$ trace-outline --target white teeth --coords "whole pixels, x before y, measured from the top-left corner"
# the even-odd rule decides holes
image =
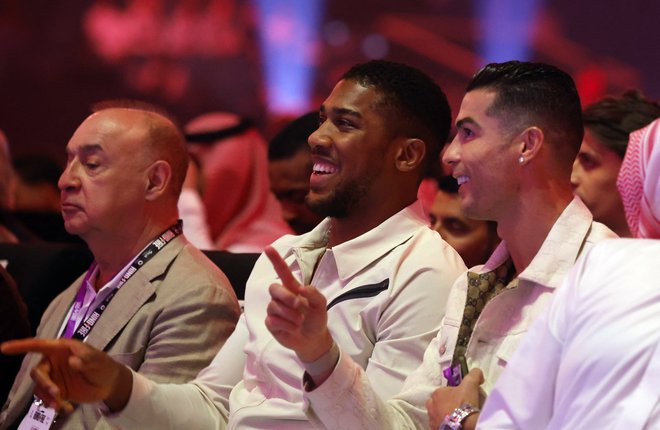
[[[469,177],[467,176],[458,176],[456,179],[459,186],[469,181]]]
[[[315,162],[313,166],[313,169],[314,173],[321,174],[329,174],[334,173],[338,170],[337,169],[334,165],[328,163],[320,162]]]

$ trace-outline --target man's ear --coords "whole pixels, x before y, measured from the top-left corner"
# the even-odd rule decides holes
[[[425,161],[426,149],[426,145],[424,141],[417,138],[406,138],[399,143],[395,160],[395,164],[398,170],[404,172],[412,171]]]
[[[519,148],[520,152],[519,157],[519,164],[523,165],[526,164],[535,157],[540,151],[545,141],[545,137],[543,131],[537,127],[533,126],[525,129],[521,132],[517,138],[519,142]]]
[[[164,194],[168,188],[171,180],[172,170],[168,162],[162,160],[158,160],[151,165],[148,169],[147,173],[148,184],[147,182],[146,196],[147,200],[155,200]]]

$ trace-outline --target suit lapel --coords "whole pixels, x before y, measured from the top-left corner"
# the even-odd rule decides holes
[[[173,260],[181,251],[187,242],[182,235],[174,239],[143,266],[124,284],[112,300],[87,337],[86,342],[99,349],[104,350],[110,342],[121,330],[143,305],[156,291],[153,281],[162,276],[168,269]]]

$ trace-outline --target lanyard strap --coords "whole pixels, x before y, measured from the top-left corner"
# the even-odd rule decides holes
[[[85,339],[118,291],[141,267],[161,250],[166,245],[176,237],[182,233],[182,223],[180,219],[177,223],[171,226],[156,239],[149,244],[133,261],[130,266],[122,276],[118,284],[77,329],[74,334],[77,315],[82,307],[86,291],[87,285],[96,267],[96,263],[92,264],[77,294],[70,317],[66,325],[66,329],[62,337],[81,340]]]

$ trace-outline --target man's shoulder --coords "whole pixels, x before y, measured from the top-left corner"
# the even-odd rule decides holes
[[[209,290],[227,290],[228,291],[233,290],[228,278],[220,268],[202,251],[190,243],[186,243],[181,249],[170,261],[166,261],[168,265],[162,275],[151,280],[155,285],[156,290],[160,290],[162,292],[166,289],[176,296],[187,295],[194,291],[216,295]],[[205,294],[201,294],[199,300],[205,300]]]
[[[410,239],[405,241],[392,250],[394,253],[400,255],[401,263],[416,265],[421,268],[426,267],[440,269],[444,267],[454,267],[458,270],[463,271],[467,269],[458,253],[435,231],[425,226],[421,226],[412,232]]]
[[[176,317],[187,314],[191,312],[191,306],[197,309],[192,313],[202,313],[211,311],[220,312],[220,307],[224,309],[234,308],[238,315],[238,302],[230,282],[221,270],[201,251],[189,243],[185,243],[183,247],[172,257],[162,256],[163,260],[156,262],[160,265],[166,265],[163,271],[160,267],[150,271],[139,277],[141,281],[150,285],[126,284],[122,289],[131,287],[126,293],[132,296],[133,301],[145,300],[150,293],[152,298],[149,305],[139,312],[146,315],[155,313],[157,309],[166,310],[168,315]]]
[[[212,262],[204,253],[193,245],[188,242],[174,258],[169,269],[166,274],[165,279],[185,277],[187,284],[199,282],[203,282],[213,284],[228,284],[227,278],[217,265]]]

